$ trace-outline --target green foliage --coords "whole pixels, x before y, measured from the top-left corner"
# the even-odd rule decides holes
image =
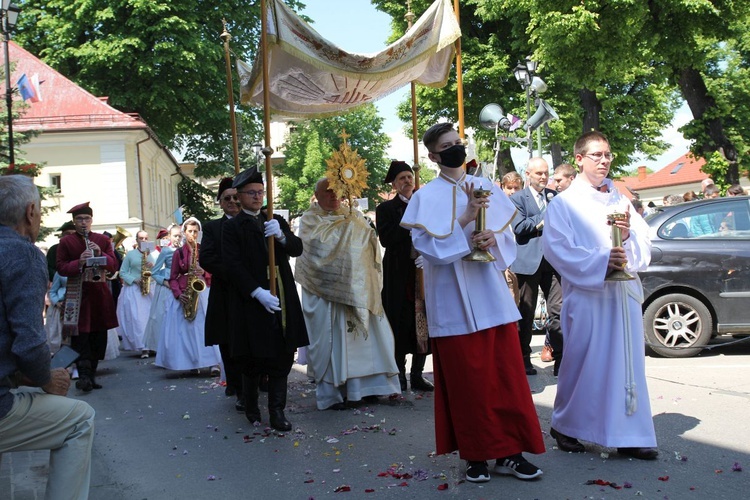
[[[196,218],[203,223],[215,217],[215,211],[209,207],[213,207],[213,201],[214,193],[210,190],[199,183],[183,175],[181,180],[178,185],[178,202],[183,208],[183,218],[186,219],[191,216]]]
[[[366,161],[365,167],[369,173],[368,188],[362,195],[369,199],[370,207],[374,207],[383,188],[382,182],[389,164],[385,155],[390,139],[382,130],[383,121],[373,104],[368,104],[343,115],[328,118],[311,120],[298,123],[287,138],[285,146],[286,162],[277,169],[279,191],[278,206],[289,210],[291,217],[296,217],[309,207],[316,182],[325,175],[327,166],[325,161],[337,150],[342,142],[341,134],[344,128],[349,135],[348,144]]]
[[[709,175],[722,193],[726,193],[727,188],[731,185],[726,179],[729,166],[729,164],[720,152],[716,151],[706,158],[706,162],[700,170]]]
[[[212,176],[233,172],[233,163],[226,86],[226,70],[223,43],[219,36],[223,30],[221,18],[226,18],[232,38],[230,45],[236,57],[252,62],[259,45],[260,25],[259,17],[260,3],[235,0],[19,0],[22,10],[15,36],[18,43],[82,87],[95,95],[109,97],[109,103],[120,111],[137,113],[144,118],[163,143],[173,149],[185,151],[185,159],[196,163],[197,175]],[[262,135],[257,109],[238,112],[238,127],[242,132],[242,141],[252,143]],[[239,101],[238,77],[233,70],[235,102]],[[285,0],[294,8],[302,5],[298,0]]]

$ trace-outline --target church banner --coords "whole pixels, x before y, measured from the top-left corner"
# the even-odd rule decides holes
[[[401,38],[376,54],[360,54],[347,52],[322,37],[280,0],[267,0],[268,47],[270,106],[275,118],[315,118],[336,115],[385,96],[412,81],[428,86],[439,87],[446,85],[455,52],[453,42],[462,35],[449,0],[436,0]],[[252,68],[238,58],[237,63],[241,86],[241,103],[263,105],[262,55],[259,53]]]

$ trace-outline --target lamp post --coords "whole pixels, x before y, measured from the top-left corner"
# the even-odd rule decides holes
[[[536,76],[536,71],[538,67],[538,62],[532,60],[531,57],[527,57],[524,63],[519,61],[516,67],[513,71],[515,77],[525,92],[526,98],[527,120],[527,142],[530,159],[533,155],[532,129],[528,126],[528,120],[531,116],[531,100],[532,94],[535,98],[540,94],[547,90],[547,86],[542,79]],[[538,149],[538,155],[542,157],[541,134],[541,130],[538,129],[537,135]]]
[[[8,130],[9,163],[9,167],[14,166],[15,160],[13,134],[12,97],[12,93],[10,73],[9,48],[10,34],[15,27],[21,9],[15,4],[11,3],[11,0],[2,0],[1,22],[1,26],[4,37],[4,55],[5,59],[4,64],[6,91],[6,95]]]

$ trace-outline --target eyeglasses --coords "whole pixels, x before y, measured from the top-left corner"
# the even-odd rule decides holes
[[[263,196],[266,192],[263,190],[256,190],[258,191],[252,190],[248,190],[246,191],[238,191],[238,194],[246,194],[252,197],[258,196],[259,197]]]
[[[597,152],[595,153],[585,154],[585,156],[596,162],[601,162],[603,158],[609,161],[613,160],[616,156],[610,152]]]
[[[224,201],[228,201],[232,200],[233,201],[237,201],[238,199],[239,198],[235,195],[225,195],[227,196],[223,196],[222,199]]]

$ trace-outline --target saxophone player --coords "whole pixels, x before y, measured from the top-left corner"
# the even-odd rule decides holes
[[[189,286],[192,282],[194,287],[200,280],[204,289],[210,286],[211,276],[200,267],[198,260],[200,250],[199,239],[201,224],[196,218],[190,217],[182,225],[184,244],[173,254],[169,285],[175,300],[170,303],[162,326],[158,344],[155,365],[172,370],[197,370],[210,367],[212,375],[219,376],[220,353],[217,346],[204,346],[204,325],[208,293],[197,293],[197,301],[193,304],[190,297],[194,290]],[[187,318],[186,308],[190,309],[194,304],[194,315],[192,319]]]
[[[119,275],[123,285],[117,305],[117,315],[122,335],[122,350],[139,352],[141,359],[149,358],[149,352],[145,345],[144,335],[149,315],[153,293],[147,284],[150,280],[151,269],[155,261],[155,257],[150,252],[150,245],[142,245],[149,242],[148,232],[141,230],[136,233],[136,246],[126,254],[122,262]]]

